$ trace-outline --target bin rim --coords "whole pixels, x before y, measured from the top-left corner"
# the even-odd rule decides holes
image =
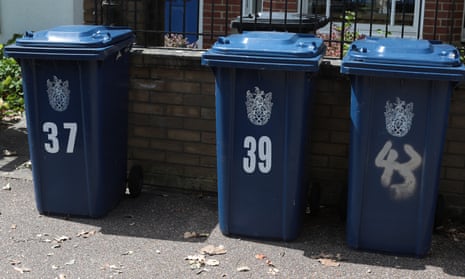
[[[21,59],[33,59],[56,60],[102,60],[109,56],[120,51],[129,51],[134,43],[135,37],[134,33],[130,29],[122,28],[110,28],[104,27],[108,30],[116,30],[117,34],[111,42],[104,42],[103,45],[98,43],[94,44],[87,44],[87,48],[83,46],[86,44],[78,44],[71,42],[65,45],[61,42],[54,42],[50,44],[46,44],[43,40],[40,39],[36,42],[32,42],[24,43],[24,41],[20,41],[5,47],[4,52],[5,56]],[[89,30],[96,30],[95,27],[103,27],[101,26],[89,26]]]
[[[250,31],[240,34],[235,34],[224,37],[220,37],[216,43],[206,52],[202,56],[202,65],[213,66],[254,68],[263,69],[272,69],[283,70],[281,69],[304,71],[317,71],[326,50],[326,46],[321,38],[316,37],[311,34],[303,34],[297,33],[268,31],[264,32],[256,31]]]
[[[367,38],[355,41],[351,45],[348,52],[344,57],[341,64],[341,73],[353,75],[386,76],[394,76],[399,77],[461,81],[465,80],[465,67],[460,60],[460,56],[458,50],[453,46],[436,41],[422,40],[418,40],[407,38],[393,38],[367,37]]]
[[[62,25],[47,29],[34,32],[28,31],[25,32],[22,38],[18,38],[16,41],[16,46],[31,47],[68,48],[99,48],[118,43],[118,42],[126,40],[134,36],[132,30],[127,27],[119,26],[87,25]]]

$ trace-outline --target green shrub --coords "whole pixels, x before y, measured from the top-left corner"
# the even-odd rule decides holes
[[[4,45],[0,44],[0,119],[6,116],[12,116],[20,114],[24,111],[24,100],[23,96],[22,83],[21,72],[19,64],[12,58],[8,58],[4,56]],[[7,43],[10,43],[16,39],[16,35],[15,37]]]

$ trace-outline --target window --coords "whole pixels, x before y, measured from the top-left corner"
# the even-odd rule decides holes
[[[323,14],[337,22],[339,18],[343,17],[344,10],[354,12],[357,24],[357,32],[367,35],[375,35],[378,30],[382,31],[383,35],[386,31],[393,36],[416,37],[419,30],[419,19],[421,0],[315,0],[303,7],[310,13]]]
[[[262,12],[263,10],[263,0],[243,0],[243,15],[247,15],[251,14],[253,15],[259,12]]]

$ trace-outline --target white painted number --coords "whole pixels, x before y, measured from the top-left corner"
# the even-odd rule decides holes
[[[253,136],[248,136],[244,138],[243,146],[247,151],[246,157],[243,158],[243,169],[246,173],[250,174],[255,172],[256,166],[258,165],[258,169],[261,173],[265,174],[271,172],[272,160],[272,143],[270,138],[266,136],[263,136],[258,139],[258,146],[256,140]],[[257,152],[258,154],[258,164],[257,162]]]
[[[50,142],[44,144],[45,150],[49,153],[57,153],[59,150],[59,143],[57,138],[58,132],[56,124],[51,122],[44,122],[42,131],[48,134],[48,139]]]
[[[44,145],[46,152],[54,154],[60,152],[60,147],[58,137],[58,128],[56,124],[52,122],[44,122],[42,129],[43,132],[47,134],[48,143],[47,141]],[[63,129],[69,130],[68,143],[67,141],[66,153],[73,153],[74,151],[75,144],[77,132],[77,123],[63,123]]]
[[[69,129],[69,134],[67,147],[66,152],[69,153],[73,153],[76,139],[77,129],[77,123],[65,123],[63,124],[65,129]]]
[[[264,136],[259,138],[258,151],[259,160],[258,167],[261,173],[269,173],[271,170],[272,149],[272,145],[271,141],[269,137]]]
[[[246,173],[252,173],[255,171],[256,159],[255,153],[256,151],[256,141],[254,137],[248,136],[244,138],[244,143],[243,147],[247,149],[247,157],[243,157],[243,168]]]

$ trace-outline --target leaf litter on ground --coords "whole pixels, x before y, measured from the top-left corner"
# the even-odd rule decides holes
[[[336,254],[336,255],[324,253],[320,253],[318,256],[314,257],[313,258],[317,259],[319,263],[325,266],[332,267],[336,267],[340,266],[339,260],[340,262],[342,259],[341,254]]]
[[[212,245],[207,245],[199,250],[200,254],[207,255],[219,255],[226,254],[227,252],[227,251],[223,245],[216,246]]]
[[[197,274],[210,271],[205,267],[210,266],[220,266],[220,261],[212,258],[208,258],[208,256],[221,255],[226,254],[227,251],[223,245],[216,246],[212,245],[207,245],[199,250],[199,254],[189,255],[183,259],[187,260],[191,269],[195,270],[199,270]]]
[[[186,232],[185,232],[183,236],[184,239],[190,239],[195,238],[208,237],[209,235],[209,233],[198,233],[194,231],[190,232],[190,231]]]

